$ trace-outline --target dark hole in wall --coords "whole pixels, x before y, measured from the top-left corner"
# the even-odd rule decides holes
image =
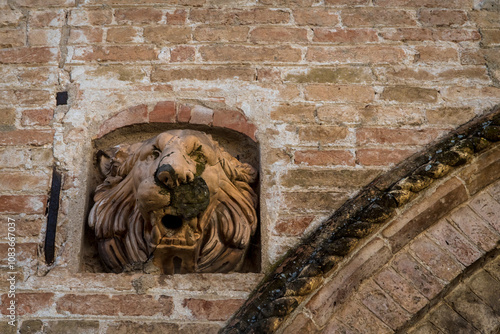
[[[57,92],[56,97],[56,104],[57,106],[62,105],[67,105],[68,99],[68,92],[66,91],[62,91],[64,92]]]

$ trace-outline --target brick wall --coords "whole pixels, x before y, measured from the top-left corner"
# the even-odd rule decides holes
[[[173,0],[163,1],[103,0],[19,0],[0,2],[0,192],[0,234],[5,232],[8,217],[16,220],[20,299],[26,306],[23,325],[63,331],[73,324],[61,319],[69,316],[83,328],[127,331],[140,326],[196,330],[196,322],[212,324],[215,331],[245,297],[257,283],[261,274],[230,275],[226,282],[239,281],[243,287],[218,285],[214,278],[191,276],[182,288],[164,295],[158,288],[157,278],[82,273],[81,261],[83,230],[92,180],[92,143],[109,124],[112,131],[124,114],[123,125],[141,123],[123,111],[143,112],[149,117],[142,122],[189,122],[193,118],[169,120],[165,100],[181,106],[186,103],[238,111],[250,128],[236,129],[255,137],[260,147],[262,264],[265,271],[305,233],[315,227],[370,180],[446,132],[500,102],[499,70],[500,24],[496,0],[370,0],[263,0],[257,1]],[[53,164],[63,172],[63,187],[57,235],[55,265],[47,266],[43,257],[47,201]],[[92,304],[98,294],[102,310],[129,298],[137,298],[137,305],[154,305],[155,314],[137,315],[137,310],[117,307],[113,314],[97,316],[92,309],[73,309],[75,301]],[[69,92],[68,104],[56,105],[56,92]],[[116,314],[138,323],[107,323]],[[183,328],[194,320],[194,329]],[[234,130],[237,125],[221,124]],[[7,272],[2,258],[2,274]],[[211,125],[220,126],[213,117]],[[157,322],[166,317],[170,323]],[[2,238],[0,248],[7,248]]]

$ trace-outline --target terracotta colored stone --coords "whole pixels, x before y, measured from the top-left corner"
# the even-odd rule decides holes
[[[461,26],[467,22],[467,15],[465,11],[457,10],[433,9],[420,9],[419,12],[419,21],[425,26]]]
[[[124,45],[120,46],[90,46],[74,47],[73,58],[70,60],[79,62],[84,61],[119,61],[123,62],[142,61],[149,61],[157,59],[157,50],[155,50],[153,46],[146,45],[148,46],[140,45],[142,46],[130,45]]]
[[[175,80],[189,79],[190,80],[221,80],[236,79],[248,81],[253,81],[255,77],[255,72],[251,69],[240,67],[213,67],[193,68],[175,69],[159,67],[154,67],[151,80],[154,82],[169,82]]]
[[[303,43],[308,41],[307,34],[307,30],[302,28],[273,27],[259,27],[252,30],[249,35],[249,40],[254,43],[271,43],[271,44],[283,42],[288,43]]]
[[[195,57],[195,48],[190,46],[177,46],[179,47],[172,48],[171,53],[170,61],[173,62],[182,62],[193,61]]]
[[[215,109],[213,117],[213,126],[217,126],[232,129],[247,135],[252,139],[255,140],[255,136],[256,128],[254,124],[248,122],[245,116],[240,112],[236,110],[222,109]]]
[[[21,293],[17,292],[16,297],[17,315],[21,316],[26,315],[34,314],[40,311],[45,310],[52,307],[54,300],[54,293]],[[2,294],[2,304],[6,306],[10,299],[8,298],[7,294]],[[2,309],[2,314],[8,314],[8,310],[5,308]]]
[[[45,211],[45,207],[47,199],[47,196],[40,196],[18,195],[0,195],[0,212],[6,213],[10,213],[17,214],[15,213],[36,214],[43,214]]]
[[[61,27],[64,23],[65,19],[65,14],[64,10],[60,9],[46,9],[44,10],[35,10],[30,12],[29,18],[28,22],[29,22],[30,27],[37,28],[57,27]]]
[[[128,26],[124,27],[118,27],[108,28],[106,36],[106,41],[112,43],[130,43],[138,40],[140,32],[132,27]],[[87,42],[92,42],[91,40]]]
[[[344,43],[356,44],[357,43],[378,42],[378,36],[375,29],[331,29],[319,28],[314,30],[314,36],[313,40],[316,42]]]
[[[306,216],[302,216],[289,218],[283,218],[277,221],[276,225],[274,229],[274,234],[278,235],[291,236],[301,236],[306,229],[308,227],[315,217],[311,215]]]
[[[234,313],[240,308],[244,301],[245,300],[237,299],[213,300],[208,300],[192,298],[183,300],[183,306],[188,308],[191,312],[195,318],[209,320],[224,321],[228,319]]]
[[[293,11],[293,15],[296,23],[299,25],[325,26],[334,26],[338,24],[339,20],[338,14],[328,9],[304,8],[298,8]]]
[[[464,266],[460,263],[444,248],[439,246],[433,241],[426,236],[426,233],[419,236],[410,244],[410,248],[418,259],[429,268],[432,273],[441,279],[450,282],[464,270]]]
[[[175,102],[171,101],[166,101],[157,103],[153,110],[149,114],[149,122],[158,122],[175,123],[176,119],[176,106]]]
[[[100,127],[97,137],[101,137],[110,132],[114,130],[128,125],[144,123],[148,121],[147,106],[145,105],[138,105],[140,106],[131,107],[120,112],[104,122]]]
[[[214,112],[212,109],[198,105],[195,105],[191,110],[191,117],[189,121],[189,123],[194,124],[198,124],[211,125],[213,121],[214,116]]]
[[[24,110],[22,114],[21,124],[25,126],[30,126],[37,125],[44,126],[49,125],[53,117],[54,112],[53,109],[31,109],[27,110]]]
[[[15,172],[14,172],[0,172],[0,187],[1,191],[24,191],[32,193],[43,191],[44,193],[48,191],[49,183],[50,178],[48,174],[44,173]]]
[[[367,7],[363,8],[343,10],[341,13],[341,18],[344,25],[351,27],[396,26],[416,26],[416,22],[409,11],[383,8],[374,8]]]
[[[24,64],[33,63],[37,64],[50,63],[54,63],[58,54],[57,49],[48,47],[23,47],[19,48],[9,49],[4,49],[0,51],[0,63],[5,64]]]
[[[355,165],[355,160],[354,156],[352,152],[348,150],[305,150],[303,151],[296,151],[294,157],[294,162],[297,164],[305,164],[313,166],[330,166],[334,165],[353,166]]]
[[[186,122],[190,122],[189,121],[191,117],[191,113],[192,107],[188,105],[183,104],[179,104],[177,108],[178,108],[177,113],[177,121],[182,123]]]
[[[69,24],[73,26],[95,25],[99,25],[110,24],[112,20],[112,10],[104,8],[79,8],[77,9],[71,9],[69,17]]]

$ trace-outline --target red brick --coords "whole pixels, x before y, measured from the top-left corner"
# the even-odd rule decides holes
[[[467,22],[467,15],[465,11],[454,10],[436,9],[421,9],[418,14],[420,22],[425,26],[447,26],[445,27],[454,26],[461,26]]]
[[[445,220],[442,220],[430,228],[428,232],[431,237],[435,239],[438,244],[443,248],[447,250],[451,253],[462,263],[466,266],[469,266],[482,256],[482,252],[468,240],[465,236],[460,233]]]
[[[74,26],[85,26],[83,25],[98,26],[112,23],[112,9],[103,9],[99,8],[95,9],[91,8],[82,8],[80,9],[75,9],[71,10],[69,17],[69,25]]]
[[[28,21],[30,29],[33,28],[62,27],[65,22],[65,11],[61,9],[46,9],[48,10],[30,11]]]
[[[239,42],[246,41],[249,30],[249,28],[244,26],[233,26],[229,30],[227,26],[200,26],[195,29],[193,35],[194,40],[198,41],[219,42]]]
[[[20,263],[26,261],[30,262],[37,259],[38,255],[38,243],[17,242],[16,245],[15,259],[17,264],[20,265]],[[7,254],[8,252],[9,245],[5,243],[0,243],[0,250],[1,254]],[[0,259],[0,265],[5,267],[8,265],[8,261],[7,256],[3,255]]]
[[[187,79],[194,80],[217,80],[236,79],[248,81],[255,81],[255,70],[247,67],[227,66],[228,67],[221,66],[217,67],[203,67],[183,68],[173,69],[170,67],[154,67],[151,76],[151,82],[169,82],[175,80]]]
[[[420,292],[414,288],[412,284],[403,278],[390,267],[386,267],[374,277],[375,282],[399,304],[405,309],[412,314],[416,313],[426,305],[428,301]]]
[[[24,293],[16,292],[16,314],[19,316],[34,314],[40,311],[46,310],[51,308],[53,304],[54,300],[54,293]],[[10,302],[6,293],[2,297],[2,305],[8,305]],[[7,307],[2,307],[2,314],[8,314]]]
[[[53,139],[53,130],[16,130],[14,131],[0,132],[0,146],[5,145],[9,146],[12,145],[27,145],[40,146],[52,143]]]
[[[463,65],[482,65],[486,64],[484,54],[482,49],[465,49],[460,51],[460,63]]]
[[[309,190],[305,192],[283,193],[283,203],[280,210],[291,212],[295,212],[298,214],[303,214],[307,212],[318,213],[329,213],[339,208],[345,201],[348,197],[345,193],[335,192],[316,192]]]
[[[441,29],[433,31],[433,39],[437,41],[465,42],[466,41],[477,41],[481,39],[480,33],[476,30],[454,29]]]
[[[191,39],[191,28],[189,27],[158,26],[152,26],[144,28],[144,39],[157,45],[161,45],[169,43],[188,43]]]
[[[500,211],[500,203],[495,200],[492,196],[486,193],[484,193],[475,197],[470,203],[470,207],[481,217],[493,227],[496,231],[500,233],[500,221],[498,218],[498,214]]]
[[[417,46],[416,50],[418,53],[417,58],[418,56],[417,62],[429,63],[440,62],[458,62],[458,50],[454,48],[446,48],[430,46]]]
[[[175,102],[171,101],[158,102],[149,115],[149,122],[156,122],[175,123],[176,119],[176,109]]]
[[[143,45],[139,46],[133,46],[104,46],[82,47],[75,47],[72,60],[83,61],[120,61],[127,62],[157,60],[157,52],[153,46],[147,46]]]
[[[24,110],[22,114],[21,124],[24,126],[30,126],[37,125],[44,126],[49,125],[53,117],[53,113],[54,113],[53,109],[30,109],[28,110]]]
[[[325,0],[325,5],[332,6],[346,6],[369,5],[369,0]]]
[[[61,33],[60,29],[31,29],[28,33],[28,44],[32,46],[59,46],[61,37]]]
[[[495,247],[500,238],[499,234],[494,232],[489,225],[474,212],[473,212],[469,206],[465,206],[454,212],[449,218],[462,232],[465,235],[484,251],[490,251]]]
[[[9,29],[5,30],[0,30],[0,48],[5,49],[5,48],[9,48],[20,47],[25,46],[25,31],[20,29]]]
[[[299,43],[308,41],[307,34],[307,30],[303,28],[274,27],[258,27],[250,32],[250,41],[254,43],[275,43],[279,42],[286,43]]]
[[[47,174],[39,173],[17,172],[0,172],[0,191],[27,191],[31,193],[42,190],[46,192],[48,191],[49,181],[49,177]]]
[[[124,27],[115,27],[107,29],[106,41],[112,43],[129,43],[137,41],[139,37],[140,33],[139,31],[130,26],[126,26]]]
[[[315,105],[307,104],[285,104],[279,106],[271,111],[271,119],[280,121],[284,121],[288,123],[292,123],[296,122],[303,123],[314,122],[314,117]]]
[[[182,25],[186,23],[187,15],[187,14],[186,10],[182,9],[176,9],[175,11],[166,13],[167,24],[172,25]]]
[[[45,207],[47,200],[47,196],[40,196],[18,195],[2,195],[0,198],[0,212],[5,213],[9,213],[18,214],[22,213],[27,214],[41,214],[45,213]]]
[[[282,236],[302,236],[304,232],[309,226],[315,217],[316,216],[309,215],[307,216],[298,216],[291,218],[283,218],[277,221],[276,225],[274,229],[274,234]]]
[[[464,270],[464,266],[454,259],[450,253],[436,244],[424,234],[422,234],[415,239],[410,246],[416,257],[429,268],[432,273],[441,279],[450,282],[459,274]]]
[[[469,14],[471,18],[471,21],[475,22],[478,27],[483,28],[496,28],[500,27],[500,22],[498,19],[498,12],[494,11],[488,11],[482,10],[480,11],[471,11]]]
[[[292,169],[282,176],[281,182],[283,186],[290,188],[295,187],[308,188],[313,187],[336,188],[351,188],[364,186],[374,179],[381,171],[371,169],[310,169],[302,168],[300,169]]]
[[[419,87],[399,86],[393,87],[386,87],[379,98],[386,100],[402,102],[422,102],[427,103],[436,102],[438,97],[438,91],[435,89],[423,88]]]
[[[457,8],[461,9],[468,8],[472,8],[473,0],[451,0],[444,2],[440,0],[374,0],[374,5],[384,7],[403,7],[418,8],[423,7],[436,8]]]
[[[318,28],[314,30],[314,36],[313,41],[318,42],[343,43],[351,43],[349,44],[359,43],[374,42],[378,41],[378,36],[376,31],[372,29],[345,29],[341,28],[337,29]]]
[[[343,46],[337,47],[309,47],[306,56],[306,60],[313,62],[340,63],[347,63],[351,64],[356,63],[402,63],[406,57],[403,49],[398,47],[388,46],[355,46],[351,47]]]
[[[341,13],[342,22],[344,26],[351,27],[355,27],[394,26],[416,26],[416,22],[409,11],[401,10],[396,10],[384,8],[371,8],[360,8],[343,10]]]
[[[213,122],[213,126],[217,126],[232,129],[239,132],[245,134],[254,140],[255,140],[256,125],[248,122],[245,116],[240,112],[235,110],[221,109],[217,109],[214,113]]]
[[[468,190],[471,195],[475,194],[498,179],[498,170],[500,170],[500,148],[496,147],[480,155],[475,162],[466,167],[459,173],[459,177],[464,181]],[[473,201],[470,206],[474,208],[473,203],[477,203]],[[500,231],[500,226],[496,229]],[[480,213],[480,210],[475,212]]]
[[[338,14],[330,10],[326,9],[299,8],[293,11],[293,13],[296,24],[300,25],[323,26],[334,26],[339,23],[339,19]]]
[[[373,101],[375,95],[373,87],[356,85],[333,85],[311,84],[305,87],[306,100],[311,100],[345,102],[360,102],[364,103]]]
[[[181,62],[194,61],[195,57],[195,48],[190,46],[178,46],[171,49],[171,51],[170,62]]]
[[[359,297],[362,303],[387,325],[393,329],[397,329],[407,322],[411,318],[411,314],[410,314],[400,306],[377,285],[371,280],[363,284],[358,293]]]
[[[214,321],[225,321],[229,319],[243,304],[245,300],[237,299],[213,300],[208,300],[192,298],[183,300],[183,306],[188,308],[196,319],[200,319]]]
[[[58,48],[40,47],[20,47],[22,48],[8,49],[0,50],[0,63],[23,64],[34,63],[36,64],[51,63],[55,62],[58,54]]]
[[[312,125],[314,126],[301,127],[298,131],[299,136],[299,140],[308,142],[321,143],[321,145],[330,144],[340,141],[347,138],[349,132],[348,128],[341,126],[328,126]]]
[[[17,216],[9,215],[12,220],[13,218],[16,225],[16,237],[23,238],[28,238],[39,237],[43,227],[47,226],[46,225],[46,218],[35,218],[38,216],[27,216],[23,214],[21,216]],[[3,217],[5,218],[0,218],[0,227],[7,231],[8,225],[8,217]],[[37,247],[35,247],[35,255]]]
[[[397,254],[392,263],[392,267],[415,286],[423,295],[429,299],[431,299],[439,293],[445,284],[441,282],[422,265],[415,260],[408,252],[402,252]]]
[[[178,106],[177,115],[177,122],[184,123],[189,121],[191,117],[191,106],[183,104],[182,104]]]
[[[191,110],[191,116],[189,122],[191,124],[196,124],[211,125],[213,121],[214,113],[212,109],[198,105],[195,105]]]
[[[160,296],[157,301],[152,295],[112,295],[114,296],[94,294],[88,295],[66,294],[57,300],[56,305],[57,313],[63,314],[100,315],[119,316],[117,315],[134,316],[152,316],[158,314],[162,316],[170,316],[173,308],[172,297]]]
[[[147,109],[147,105],[138,105],[140,106],[131,107],[120,112],[104,122],[100,127],[98,137],[101,137],[106,134],[116,129],[126,126],[134,124],[146,123],[148,119]]]
[[[343,320],[342,322],[354,329],[353,333],[368,333],[387,334],[394,332],[388,327],[363,305],[358,304],[358,302],[352,301],[338,314],[338,318]]]
[[[380,32],[380,36],[387,40],[398,41],[422,41],[433,40],[433,32],[431,29],[417,28],[398,28],[396,29],[387,29]]]
[[[16,0],[16,5],[22,7],[42,7],[57,6],[61,6],[74,7],[75,5],[75,0]]]
[[[355,160],[354,156],[352,152],[348,150],[303,150],[301,151],[296,151],[294,157],[294,162],[297,164],[304,164],[316,166],[330,166],[334,165],[355,166]]]
[[[204,46],[200,47],[199,51],[204,61],[241,62],[298,62],[301,58],[301,50],[299,49],[288,46],[270,47],[257,47],[241,46],[222,45],[218,46]]]
[[[290,15],[287,11],[281,10],[273,10],[261,8],[256,8],[256,9],[228,11],[223,11],[219,9],[191,9],[189,19],[192,22],[232,25],[241,24],[280,24],[289,22]]]
[[[131,23],[138,24],[146,24],[157,23],[161,20],[163,15],[161,9],[151,8],[128,8],[124,9],[116,9],[114,14],[117,24],[127,24]]]
[[[387,166],[399,163],[414,153],[415,153],[415,150],[409,149],[358,149],[356,152],[356,158],[359,164],[366,166]]]

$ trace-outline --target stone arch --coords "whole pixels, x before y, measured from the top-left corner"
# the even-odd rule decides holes
[[[388,173],[378,178],[351,200],[344,204],[327,222],[306,238],[295,250],[290,252],[265,279],[239,312],[229,322],[223,333],[241,332],[316,333],[385,333],[417,331],[428,310],[442,305],[448,290],[456,288],[459,281],[486,259],[499,256],[500,224],[497,218],[500,207],[500,108],[496,107],[488,115],[462,127],[425,151],[410,158]],[[499,316],[495,305],[488,305],[489,301],[483,301],[495,316]],[[472,328],[480,329],[478,324],[470,320]],[[492,279],[498,282],[498,277],[491,274]]]

